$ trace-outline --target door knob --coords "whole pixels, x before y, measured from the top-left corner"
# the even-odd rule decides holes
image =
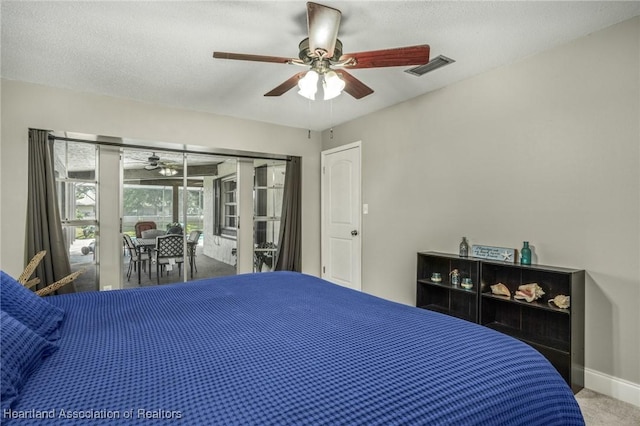
[[[356,236],[358,235],[358,231],[356,230],[352,230],[351,233],[352,236]]]

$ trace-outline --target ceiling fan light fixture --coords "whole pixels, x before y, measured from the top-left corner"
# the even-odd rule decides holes
[[[178,173],[177,170],[169,167],[164,167],[159,170],[159,173],[164,176],[174,176]]]
[[[298,81],[298,85],[299,89],[298,93],[302,96],[310,100],[315,100],[315,95],[318,89],[318,85],[319,75],[316,71],[310,70],[307,74]]]
[[[329,71],[324,75],[323,82],[324,100],[329,100],[335,98],[341,94],[346,84],[345,81],[340,78],[335,71]]]

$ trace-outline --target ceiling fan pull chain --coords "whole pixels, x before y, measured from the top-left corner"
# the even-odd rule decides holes
[[[311,127],[312,127],[311,123],[312,119],[311,108],[311,100],[307,100],[308,118],[308,139],[311,139]]]
[[[333,100],[330,100],[330,126],[331,124],[330,133],[330,138],[332,141],[333,137]]]

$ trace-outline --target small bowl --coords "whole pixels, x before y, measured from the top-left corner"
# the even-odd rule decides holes
[[[471,289],[473,286],[473,284],[470,278],[463,278],[461,285],[463,288],[467,289]]]
[[[441,282],[442,280],[441,274],[439,273],[433,273],[431,276],[431,281],[436,282]]]

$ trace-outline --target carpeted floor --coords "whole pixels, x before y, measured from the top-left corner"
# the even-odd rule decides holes
[[[636,426],[640,425],[640,407],[611,398],[588,389],[584,389],[576,394],[576,398],[581,408],[587,426]]]

